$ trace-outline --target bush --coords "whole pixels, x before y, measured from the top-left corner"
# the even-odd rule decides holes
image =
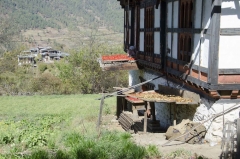
[[[32,88],[33,92],[39,92],[43,94],[60,94],[61,86],[61,80],[57,77],[52,74],[53,73],[48,72],[44,72],[44,73],[40,75],[40,76],[33,79],[32,82]]]
[[[70,56],[52,64],[48,64],[40,62],[38,63],[38,67],[36,68],[29,66],[17,66],[17,55],[19,54],[20,50],[5,53],[2,60],[0,58],[0,93],[9,95],[26,94],[33,94],[37,93],[42,94],[75,94],[79,93],[86,94],[99,93],[103,91],[107,92],[114,91],[113,88],[115,86],[119,86],[128,87],[128,75],[127,71],[102,71],[97,61],[97,59],[103,54],[107,54],[105,53],[111,51],[115,52],[118,51],[120,47],[116,46],[108,46],[101,44],[94,43],[82,49],[79,51],[70,51]],[[109,113],[108,109],[106,112]]]
[[[158,148],[154,145],[149,145],[147,148],[147,152],[149,157],[161,158],[161,154],[158,150]]]
[[[38,70],[39,68],[40,73],[42,73],[48,69],[48,68],[47,64],[43,63],[39,63],[38,66]]]

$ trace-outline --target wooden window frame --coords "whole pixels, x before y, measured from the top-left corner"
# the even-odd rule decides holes
[[[194,39],[193,33],[194,27],[193,29],[193,24],[194,10],[193,5],[195,0],[180,0],[179,5],[179,28],[185,29],[189,29],[190,32],[188,32],[180,31],[178,35],[178,60],[190,63],[191,61],[191,57],[193,50],[193,37]]]
[[[154,6],[147,6],[149,7],[145,7],[145,32],[144,51],[145,51],[147,56],[152,56],[154,53],[154,31],[153,33],[154,27]]]

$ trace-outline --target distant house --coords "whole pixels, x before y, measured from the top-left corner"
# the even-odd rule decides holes
[[[33,55],[23,54],[25,55],[18,55],[18,64],[19,66],[26,65],[31,65],[35,66],[36,62],[35,60],[35,56]]]
[[[148,80],[163,74],[164,77],[154,81],[150,84],[154,85],[154,89],[159,89],[157,85],[163,85],[192,91],[200,95],[201,101],[199,105],[182,105],[177,108],[177,114],[178,122],[186,118],[192,119],[194,121],[202,121],[221,111],[226,109],[240,102],[240,62],[240,47],[239,43],[240,39],[240,0],[118,0],[124,11],[124,50],[126,51],[131,46],[135,46],[137,55],[136,58],[140,70],[129,71],[129,84],[133,85],[140,83],[140,79]],[[223,117],[220,117],[213,121],[205,124],[208,131],[206,139],[217,141],[221,139],[223,122],[232,121],[239,117],[240,108],[229,113]],[[156,117],[159,121],[162,128],[167,129],[172,123],[172,108],[166,103],[155,103],[156,109]]]
[[[56,60],[60,60],[61,58],[68,57],[69,55],[68,53],[60,52],[62,51],[55,50],[50,47],[40,47],[36,48],[33,48],[28,51],[24,51],[23,54],[24,55],[18,55],[18,65],[29,64],[34,64],[35,67],[36,62],[36,58],[37,56],[41,56],[40,60],[46,63],[53,63],[55,59]]]

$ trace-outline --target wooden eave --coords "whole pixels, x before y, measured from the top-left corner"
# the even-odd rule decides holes
[[[103,59],[99,58],[96,60],[99,62],[100,66],[101,67],[103,71],[111,71],[126,70],[138,70],[138,67],[136,61],[114,61],[110,62],[112,61],[105,62],[101,60]]]
[[[181,72],[172,68],[166,67],[164,70],[161,65],[151,62],[145,60],[137,59],[138,66],[140,69],[144,69],[153,71],[159,74],[159,73],[164,74],[168,77],[167,78],[174,82],[179,84],[179,86],[183,86],[183,87],[192,91],[200,94],[205,97],[213,99],[240,99],[240,84],[211,84],[206,81],[203,81],[190,75],[190,74],[185,72]]]
[[[116,1],[120,1],[120,6],[121,4],[122,8],[125,8],[126,5],[127,7],[129,3],[129,6],[132,6],[139,5],[142,0],[118,0]]]

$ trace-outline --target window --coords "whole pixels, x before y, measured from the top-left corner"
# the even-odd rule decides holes
[[[153,34],[154,24],[154,10],[153,6],[149,6],[151,7],[146,7],[145,12],[145,44],[144,49],[146,53],[147,56],[149,56],[153,55],[154,51],[154,38]]]
[[[193,1],[191,0],[181,0],[180,5],[180,28],[192,28],[193,20],[192,22],[193,10]]]
[[[189,62],[191,61],[192,49],[192,33],[187,33],[182,31],[179,33],[178,48],[178,59],[182,61]],[[179,27],[182,28],[189,28],[194,29],[192,28],[193,26],[193,0],[181,0],[180,5],[180,10]]]
[[[192,44],[192,38],[191,34],[185,33],[180,33],[179,36],[179,49],[178,53],[179,51],[178,58],[179,60],[187,62],[190,62],[191,58]]]

